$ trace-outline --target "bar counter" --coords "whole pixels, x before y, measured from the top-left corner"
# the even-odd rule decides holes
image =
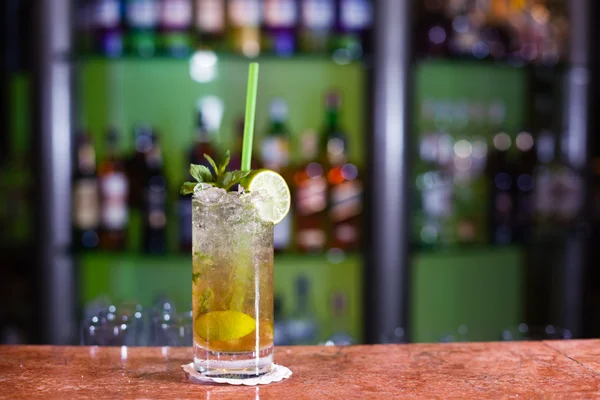
[[[404,398],[600,398],[600,340],[567,341],[433,344],[385,345],[340,347],[278,347],[274,359],[294,371],[291,378],[278,383],[256,387],[196,384],[188,382],[180,365],[191,362],[192,348],[63,347],[43,346],[0,346],[0,398],[55,399],[110,399],[125,398],[148,399],[338,399],[365,398],[393,399]]]

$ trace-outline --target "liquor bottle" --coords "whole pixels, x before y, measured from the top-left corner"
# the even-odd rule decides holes
[[[449,39],[452,29],[452,22],[446,17],[444,6],[446,1],[440,0],[432,0],[419,3],[422,5],[421,16],[418,20],[416,30],[416,36],[417,40],[416,49],[418,55],[428,57],[442,57],[449,54]]]
[[[332,297],[331,324],[331,335],[327,338],[326,343],[328,345],[342,346],[355,344],[355,340],[348,331],[347,299],[347,298],[343,293],[339,292],[334,294]]]
[[[592,215],[593,223],[596,227],[600,226],[600,162],[600,156],[595,156],[592,160],[591,164],[592,166],[592,183],[591,187],[592,195]]]
[[[323,53],[329,50],[335,22],[335,4],[334,0],[305,0],[301,2],[300,16],[299,47],[301,52],[308,53]]]
[[[199,47],[203,49],[222,50],[225,41],[226,23],[226,17],[225,0],[195,0],[194,21],[194,27]]]
[[[191,38],[189,32],[192,25],[193,16],[192,7],[192,0],[161,0],[160,3],[159,25],[160,29],[160,46],[163,53],[169,56],[178,57],[182,57],[188,55],[192,48]]]
[[[158,137],[153,135],[152,147],[146,154],[147,173],[145,181],[143,205],[144,224],[143,245],[144,251],[149,253],[156,254],[163,253],[167,251],[166,236],[167,212],[166,202],[167,200],[167,183],[163,168],[163,161]]]
[[[101,218],[100,247],[104,250],[124,250],[126,242],[126,230],[128,222],[128,187],[127,176],[125,172],[124,164],[118,154],[118,132],[112,127],[106,137],[106,155],[105,159],[99,166],[98,170],[101,198]]]
[[[371,0],[338,0],[336,10],[336,32],[332,50],[336,53],[343,51],[350,59],[357,59],[361,58],[364,52],[364,46],[367,42],[366,35],[372,24],[373,14]]]
[[[239,118],[236,124],[236,133],[234,149],[231,158],[229,165],[230,170],[241,170],[241,163],[243,143],[244,127],[244,117]],[[251,160],[251,169],[257,169],[261,168],[260,161],[259,163],[258,157],[253,157]]]
[[[121,0],[93,0],[92,22],[93,26],[94,46],[94,51],[102,55],[109,57],[118,57],[122,55],[124,51],[124,40],[123,17],[123,13]]]
[[[73,242],[75,249],[92,249],[98,247],[99,239],[100,211],[98,180],[96,173],[96,159],[95,152],[92,141],[86,133],[82,131],[77,135],[76,144],[75,166],[73,175],[72,198]]]
[[[289,340],[287,332],[287,322],[283,319],[282,306],[282,298],[276,295],[274,299],[274,344],[281,346],[290,345]]]
[[[263,140],[261,152],[262,160],[265,168],[273,170],[281,174],[290,183],[289,174],[290,155],[289,142],[289,131],[287,127],[288,109],[287,103],[282,99],[273,99],[270,105],[270,126],[266,135]],[[289,247],[291,239],[292,211],[279,224],[275,225],[274,232],[274,251],[281,251]]]
[[[533,206],[534,170],[536,162],[536,155],[534,139],[530,132],[524,131],[518,134],[515,139],[515,146],[518,153],[516,157],[513,179],[514,197],[513,220],[513,237],[515,242],[520,243],[527,243],[531,237],[531,228],[533,220]]]
[[[508,153],[512,143],[511,137],[506,133],[502,131],[497,131],[493,137],[493,146],[488,159],[488,164],[486,167],[486,174],[490,180],[491,184],[490,209],[489,213],[491,234],[490,232],[491,243],[503,245],[512,243],[513,239],[513,228],[512,224],[513,218],[514,201],[513,190],[513,175],[509,161]]]
[[[127,34],[127,48],[130,53],[143,57],[151,57],[156,54],[157,42],[156,31],[158,26],[160,10],[158,0],[126,0],[126,12],[125,12],[128,31]]]
[[[362,198],[363,186],[356,166],[348,161],[347,147],[348,143],[346,135],[340,126],[340,114],[341,98],[337,92],[332,91],[327,94],[327,119],[325,129],[322,135],[321,158],[325,160],[327,165],[326,174],[328,182],[328,199],[329,217],[331,225],[330,242],[330,247],[345,250],[356,249],[360,242],[360,231],[362,207]]]
[[[94,20],[93,22],[95,2],[90,0],[77,0],[75,3],[75,10],[74,8],[75,18],[74,24],[75,30],[75,48],[79,54],[87,54],[93,50],[93,38]]]
[[[295,235],[296,247],[299,252],[322,252],[327,244],[327,181],[323,164],[318,159],[318,138],[316,132],[309,130],[302,134],[301,143],[303,162],[295,171],[293,182],[293,192],[295,215]]]
[[[556,162],[556,141],[554,136],[550,130],[543,129],[537,136],[536,156],[537,160],[534,172],[534,202],[533,209],[536,231],[538,238],[543,238],[551,236],[553,231],[556,227],[553,220],[556,205],[553,196],[553,187],[556,180],[555,176],[556,170],[555,166]]]
[[[317,343],[319,330],[315,314],[311,304],[309,280],[303,276],[297,278],[295,285],[296,287],[296,308],[294,312],[290,317],[287,323],[287,332],[290,343],[294,345],[313,345]]]
[[[196,137],[195,142],[188,155],[189,163],[194,164],[203,165],[209,168],[214,173],[211,166],[205,158],[204,153],[216,160],[216,151],[212,144],[211,135],[207,121],[207,110],[200,105],[196,114]],[[186,196],[180,195],[178,203],[179,243],[180,251],[187,252],[191,251],[192,245],[192,207],[191,196]]]
[[[152,127],[147,124],[141,123],[135,125],[133,130],[134,138],[134,154],[126,161],[126,167],[129,184],[129,191],[128,202],[130,209],[141,210],[143,205],[143,196],[145,181],[147,175],[148,169],[146,160],[148,152],[153,148],[153,139],[154,133]]]
[[[298,5],[296,0],[264,0],[263,5],[262,46],[265,52],[272,53],[281,56],[290,56],[296,51],[296,40],[295,35],[298,22]]]
[[[260,0],[230,0],[227,4],[227,11],[229,27],[229,41],[231,50],[248,57],[255,57],[259,55],[261,50],[260,45],[261,4]]]

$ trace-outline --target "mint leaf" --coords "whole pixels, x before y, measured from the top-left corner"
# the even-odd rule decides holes
[[[206,288],[203,292],[199,300],[199,303],[197,312],[197,316],[199,316],[209,311],[210,310],[212,301],[214,297],[214,293],[211,288]]]
[[[209,155],[205,154],[204,155],[205,159],[209,162],[216,176],[214,177],[216,182],[217,180],[218,182],[219,174],[219,170],[216,163],[215,162]]]
[[[230,161],[230,152],[227,151],[223,162],[218,168],[215,161],[208,155],[204,153],[204,156],[210,165],[210,167],[202,165],[190,164],[190,175],[198,182],[186,182],[181,186],[180,193],[183,195],[193,194],[196,187],[199,183],[207,184],[212,186],[229,190],[235,185],[240,183],[245,178],[253,171],[242,171],[238,170],[234,171],[226,171]]]
[[[193,273],[192,276],[192,281],[195,285],[200,277],[200,273]]]
[[[231,151],[227,150],[224,162],[221,165],[218,174],[220,176],[225,172],[228,165],[230,161],[230,152]]]
[[[230,189],[233,185],[238,184],[246,177],[252,172],[250,171],[245,171],[238,170],[234,171],[226,172],[221,176],[221,179],[217,182],[219,186],[226,189]]]
[[[183,195],[186,195],[193,194],[195,188],[197,184],[198,186],[198,182],[184,182],[180,189],[180,193]]]
[[[190,172],[191,176],[199,182],[209,182],[213,181],[213,177],[210,170],[205,166],[201,165],[190,164]]]

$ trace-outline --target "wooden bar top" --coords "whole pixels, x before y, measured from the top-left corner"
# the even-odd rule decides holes
[[[386,345],[339,347],[278,347],[274,359],[294,371],[292,377],[279,383],[256,387],[194,384],[187,381],[181,365],[191,362],[192,348],[53,347],[49,346],[0,346],[0,398],[53,399],[116,399],[120,398],[157,399],[339,399],[366,398],[388,399],[409,398],[600,398],[600,340],[568,341],[432,344]]]

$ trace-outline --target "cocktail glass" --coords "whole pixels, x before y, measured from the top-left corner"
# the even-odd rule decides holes
[[[260,192],[242,193],[215,188],[208,188],[195,193],[192,200],[193,216],[193,268],[192,277],[194,352],[194,364],[197,371],[206,376],[224,376],[241,378],[261,375],[270,371],[273,365],[273,223],[261,219],[259,212],[262,200]]]

